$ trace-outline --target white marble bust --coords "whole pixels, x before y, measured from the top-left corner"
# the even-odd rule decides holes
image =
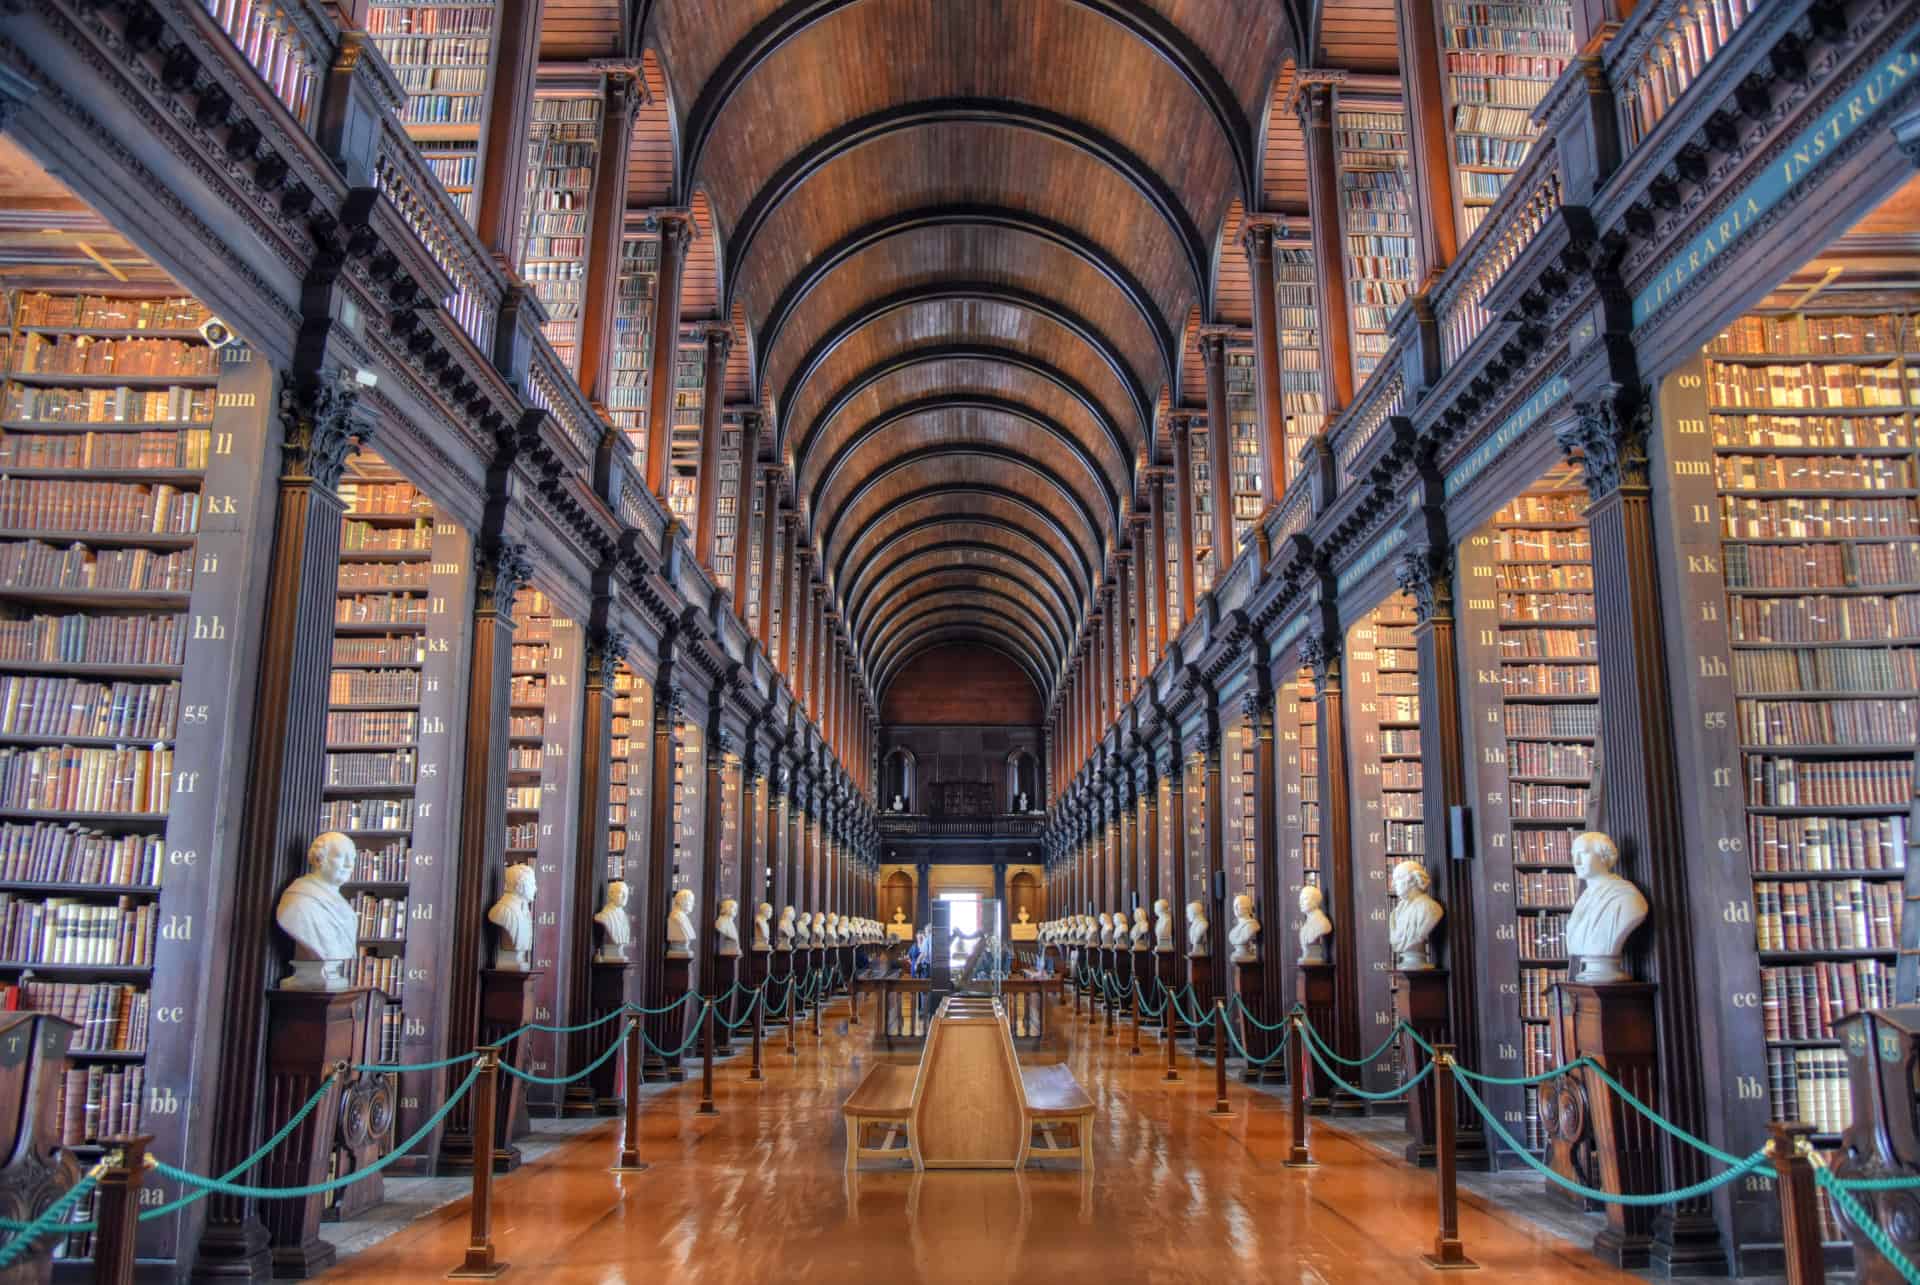
[[[826,912],[814,911],[811,917],[811,944],[817,948],[828,944],[826,938]]]
[[[333,830],[315,837],[307,851],[308,873],[293,880],[283,892],[276,909],[276,922],[294,943],[292,970],[282,985],[289,990],[341,990],[351,987],[350,964],[358,950],[358,916],[339,890],[351,878],[358,852],[349,836]]]
[[[776,927],[776,950],[789,951],[793,950],[796,931],[796,911],[792,905],[786,905],[782,911]]]
[[[1234,921],[1229,931],[1229,943],[1232,948],[1231,958],[1233,962],[1242,963],[1256,962],[1259,957],[1257,944],[1261,926],[1254,914],[1254,903],[1250,896],[1243,894],[1235,897],[1232,908]]]
[[[1161,898],[1153,901],[1153,911],[1155,918],[1155,950],[1161,952],[1171,952],[1173,948],[1171,908],[1168,900]]]
[[[1324,894],[1317,884],[1308,884],[1301,888],[1298,900],[1299,909],[1304,917],[1298,935],[1301,947],[1301,953],[1298,962],[1304,964],[1326,964],[1327,939],[1332,933],[1333,926],[1324,911]]]
[[[716,954],[722,957],[738,956],[741,951],[737,925],[738,903],[735,899],[725,898],[720,901],[714,925],[717,937]]]
[[[667,926],[667,958],[689,958],[696,934],[693,918],[696,902],[695,894],[689,889],[681,889],[673,895]]]
[[[1146,908],[1137,906],[1133,912],[1133,918],[1130,934],[1130,943],[1133,951],[1146,951],[1150,949],[1151,929]]]
[[[600,930],[600,941],[596,958],[597,962],[618,963],[627,962],[631,931],[631,925],[626,909],[631,896],[628,885],[623,880],[613,880],[607,886],[605,904],[594,914],[594,921]]]
[[[771,921],[773,912],[770,903],[758,903],[753,921],[753,935],[752,950],[763,951],[770,949]]]
[[[1100,927],[1097,918],[1092,915],[1082,916],[1083,943],[1091,948],[1099,945]]]
[[[1113,930],[1110,913],[1100,911],[1097,915],[1099,945],[1104,947],[1113,945]]]
[[[1396,903],[1389,918],[1389,940],[1395,955],[1395,967],[1403,972],[1433,968],[1429,939],[1444,915],[1444,908],[1429,893],[1431,878],[1422,862],[1409,859],[1397,863],[1392,872],[1392,888]]]
[[[1210,927],[1204,903],[1198,899],[1188,902],[1185,910],[1189,956],[1203,956],[1209,953],[1209,935]]]
[[[893,796],[891,810],[896,813],[905,812],[905,807],[902,795],[897,794]]]
[[[1610,837],[1600,831],[1589,831],[1576,836],[1571,847],[1575,873],[1584,885],[1567,921],[1566,940],[1571,963],[1570,981],[1600,983],[1631,980],[1623,960],[1625,942],[1649,915],[1649,904],[1636,886],[1616,872],[1620,854]]]
[[[1031,917],[1027,908],[1023,905],[1018,908],[1018,923],[1023,926],[1028,925],[1031,921]]]
[[[533,935],[533,916],[531,905],[538,891],[534,868],[529,864],[521,863],[508,866],[503,877],[503,893],[487,913],[488,920],[496,926],[496,947],[494,967],[502,971],[527,971]]]

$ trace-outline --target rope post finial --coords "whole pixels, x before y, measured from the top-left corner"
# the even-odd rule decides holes
[[[1824,1285],[1825,1278],[1820,1215],[1818,1205],[1814,1153],[1810,1143],[1814,1128],[1805,1122],[1775,1122],[1769,1125],[1770,1137],[1768,1148],[1776,1178],[1775,1188],[1779,1199],[1783,1231],[1788,1285]]]
[[[501,1046],[484,1044],[477,1051],[473,1114],[474,1158],[472,1168],[470,1210],[470,1240],[462,1264],[448,1273],[449,1278],[495,1279],[507,1270],[508,1264],[498,1258],[491,1237],[491,1192],[496,1150]]]
[[[1456,1097],[1454,1075],[1454,1045],[1441,1043],[1433,1047],[1431,1067],[1435,1082],[1433,1087],[1436,1121],[1436,1184],[1438,1203],[1438,1226],[1433,1254],[1423,1255],[1424,1261],[1435,1270],[1475,1270],[1479,1265],[1465,1255],[1459,1235],[1458,1218]]]
[[[130,1285],[134,1279],[135,1243],[140,1196],[148,1161],[147,1150],[153,1135],[140,1134],[104,1140],[113,1153],[107,1157],[97,1177],[96,1236],[94,1251],[94,1268],[102,1285]]]

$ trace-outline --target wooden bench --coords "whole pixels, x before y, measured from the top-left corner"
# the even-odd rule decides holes
[[[1076,1152],[1083,1169],[1092,1169],[1090,1140],[1094,1103],[1066,1065],[1056,1065],[1022,1066],[1021,1074],[1025,1118],[1036,1140],[1029,1145],[1029,1158],[1054,1156]],[[1074,1141],[1069,1145],[1061,1145],[1055,1139],[1054,1130],[1063,1125],[1071,1129]]]
[[[915,1065],[875,1063],[841,1107],[847,1130],[847,1170],[856,1169],[861,1159],[910,1159],[905,1137],[918,1069]],[[865,1135],[869,1129],[885,1129],[878,1146],[867,1146]]]

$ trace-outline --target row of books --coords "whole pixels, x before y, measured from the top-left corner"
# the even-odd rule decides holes
[[[1920,535],[1920,515],[1910,500],[1818,497],[1758,498],[1724,494],[1721,498],[1723,535],[1733,539],[1881,539]]]
[[[341,597],[336,600],[335,624],[374,625],[388,624],[421,625],[426,622],[428,604],[425,599],[416,596],[379,594]]]
[[[520,676],[512,679],[510,686],[510,704],[517,706],[531,706],[544,705],[547,692],[547,680],[543,677]]]
[[[477,158],[475,152],[461,152],[423,153],[423,157],[435,179],[451,192],[460,189],[470,189],[475,181]]]
[[[130,387],[88,388],[46,387],[9,383],[5,392],[5,420],[47,424],[170,423],[205,423],[211,420],[215,402],[214,388],[178,386],[161,389],[135,389]]]
[[[478,124],[484,115],[486,100],[481,95],[436,93],[409,97],[402,116],[406,124],[419,126]]]
[[[0,823],[0,879],[16,882],[73,883],[158,887],[164,848],[163,837],[157,834],[107,834],[84,826],[37,821]]]
[[[96,548],[80,542],[61,547],[38,541],[0,541],[0,587],[27,589],[86,590],[123,590],[186,593],[193,587],[194,561],[191,550],[162,553],[143,548]]]
[[[1530,865],[1558,865],[1571,866],[1572,860],[1571,844],[1577,828],[1561,830],[1528,828],[1513,830],[1511,837],[1513,858],[1516,863]]]
[[[171,665],[180,664],[184,635],[179,617],[138,615],[101,616],[73,615],[35,615],[26,619],[0,620],[0,662]]]
[[[464,35],[437,36],[425,34],[411,37],[392,37],[376,42],[392,70],[404,77],[406,71],[418,67],[485,67],[490,60],[491,40]],[[369,32],[374,14],[391,15],[393,10],[375,9],[369,13]],[[481,13],[482,19],[490,19],[490,15]]]
[[[354,895],[351,903],[358,921],[357,936],[365,941],[404,941],[407,919],[407,898],[387,898],[361,892]]]
[[[540,746],[512,746],[509,752],[508,770],[514,772],[538,772],[542,770],[543,762],[543,754]]]
[[[1821,594],[1792,598],[1739,598],[1729,603],[1729,634],[1735,642],[1837,642],[1920,637],[1920,595],[1854,596],[1837,597]]]
[[[350,798],[329,800],[323,803],[318,824],[321,830],[336,830],[352,832],[406,832],[412,829],[414,821],[414,801],[410,798]]]
[[[1724,490],[1876,491],[1913,489],[1916,481],[1911,457],[1844,455],[1769,455],[1723,454],[1715,459],[1716,483]]]
[[[25,469],[94,471],[170,470],[175,469],[203,470],[207,465],[212,432],[203,428],[71,433],[0,432],[0,469]]]
[[[1523,871],[1515,873],[1514,892],[1521,907],[1555,910],[1571,910],[1575,899],[1577,879],[1570,872],[1550,871]]]
[[[1591,556],[1590,536],[1585,528],[1575,531],[1510,529],[1502,529],[1493,536],[1495,556],[1507,561],[1548,560],[1563,562],[1588,561]]]
[[[1520,958],[1525,961],[1563,961],[1567,959],[1566,929],[1568,915],[1559,913],[1519,916],[1517,920],[1517,938]]]
[[[1419,731],[1414,729],[1385,729],[1380,732],[1380,752],[1384,754],[1397,755],[1417,755],[1421,753]]]
[[[1522,819],[1577,820],[1584,818],[1589,810],[1589,791],[1586,787],[1555,785],[1511,784],[1509,790],[1509,816]]]
[[[1828,807],[1887,806],[1905,811],[1914,799],[1913,764],[1910,756],[1892,759],[1797,759],[1757,753],[1745,755],[1748,806],[1783,807]]]
[[[1804,1122],[1821,1134],[1838,1134],[1851,1125],[1853,1119],[1852,1100],[1845,1053],[1840,1049],[1806,1048],[1772,1048],[1766,1049],[1771,1120]]]
[[[364,666],[373,667],[399,665],[418,666],[424,662],[424,643],[416,638],[369,637],[365,638],[337,638],[333,642],[332,663],[336,666]]]
[[[1597,665],[1513,664],[1503,666],[1500,671],[1503,694],[1507,696],[1534,695],[1597,696],[1599,681]],[[1510,723],[1517,710],[1508,710],[1508,719]],[[1532,732],[1517,734],[1538,735],[1544,733]]]
[[[1841,314],[1755,314],[1745,315],[1727,327],[1706,346],[1708,355],[1793,355],[1803,353],[1826,355],[1862,355],[1895,353],[1915,346],[1916,330],[1911,317],[1890,313]]]
[[[1875,449],[1912,449],[1911,421],[1904,415],[1793,416],[1744,413],[1735,415],[1715,413],[1709,415],[1709,424],[1716,447],[1726,450],[1844,448]]]
[[[1592,704],[1528,705],[1508,705],[1503,712],[1505,734],[1510,737],[1595,737],[1598,733],[1599,714],[1597,706]]]
[[[143,1114],[146,1074],[145,1066],[108,1067],[95,1065],[70,1068],[63,1077],[56,1099],[56,1111],[60,1129],[60,1146],[71,1147],[95,1144],[102,1140],[140,1132]]]
[[[1852,408],[1907,405],[1920,400],[1920,367],[1907,372],[1891,364],[1806,363],[1758,365],[1708,363],[1707,384],[1712,405],[1723,408],[1789,409]]]
[[[91,748],[64,745],[34,748],[0,747],[0,807],[68,812],[164,813],[170,804],[173,772],[173,749],[164,746]]]
[[[201,498],[199,492],[165,484],[157,485],[0,477],[0,526],[24,530],[83,531],[113,533],[191,534],[197,530]]]
[[[1456,105],[1487,105],[1519,109],[1527,117],[1538,103],[1545,82],[1521,77],[1500,77],[1468,72],[1450,74],[1448,81],[1451,100]]]
[[[330,787],[387,787],[414,785],[418,754],[412,748],[382,752],[360,752],[328,753],[327,759],[326,785]]]
[[[1423,764],[1416,760],[1386,762],[1379,765],[1381,788],[1385,790],[1407,790],[1418,791],[1423,788]]]
[[[1523,1020],[1547,1021],[1552,1015],[1552,987],[1567,980],[1568,971],[1563,968],[1539,967],[1524,967],[1519,970],[1521,1002],[1520,1009]]]
[[[1737,702],[1737,720],[1743,744],[1774,746],[1815,746],[1849,744],[1892,744],[1914,740],[1920,733],[1920,700],[1883,698],[1871,700],[1788,701],[1743,699]]]
[[[412,669],[336,669],[331,673],[329,681],[329,704],[339,706],[370,704],[417,704],[420,697],[420,671]]]
[[[361,517],[410,516],[426,518],[431,516],[432,508],[410,484],[380,481],[363,478],[349,478],[340,486],[340,495],[346,506],[348,519]]]
[[[1563,591],[1501,591],[1498,596],[1499,619],[1504,623],[1568,623],[1588,621],[1593,618],[1594,594]]]
[[[7,990],[17,991],[20,1007],[27,1010],[52,1014],[78,1026],[68,1048],[74,1052],[144,1052],[148,1046],[149,996],[145,989],[122,983],[55,983],[30,980]]]
[[[0,678],[0,734],[47,737],[86,737],[153,741],[172,738],[177,723],[179,683],[100,682],[52,675],[8,675]]]
[[[1723,548],[1723,570],[1728,587],[1799,589],[1877,587],[1920,583],[1920,541],[1896,540],[1879,543],[1853,543],[1811,542],[1799,545],[1750,545],[1731,543]]]
[[[352,985],[376,989],[395,999],[402,995],[404,979],[404,957],[397,955],[360,954],[355,957],[352,967]],[[397,1052],[392,1054],[382,1052],[382,1062],[398,1062]],[[383,1021],[383,1038],[385,1033]]]
[[[1855,647],[1748,649],[1732,653],[1732,673],[1737,688],[1743,692],[1786,691],[1852,692],[1920,690],[1920,650],[1903,647],[1859,648]]]
[[[360,846],[351,882],[364,883],[371,882],[392,883],[406,882],[409,876],[412,854],[410,847],[404,841],[393,841],[378,847]]]
[[[0,892],[0,959],[14,963],[150,967],[158,910],[153,901],[121,896],[115,905],[54,896],[43,901],[25,898],[11,892]]]
[[[328,715],[327,736],[330,749],[365,744],[411,743],[417,738],[419,716],[415,710],[386,710],[362,712],[333,712]]]
[[[472,67],[400,66],[393,69],[402,89],[411,95],[432,92],[455,93],[479,93],[485,86],[487,71],[485,67]]]
[[[1906,868],[1908,848],[1907,816],[1851,817],[1750,815],[1748,819],[1749,845],[1755,873],[1796,872],[1820,872],[1850,870],[1900,872]]]
[[[539,811],[544,792],[539,785],[509,787],[506,791],[506,806],[509,811]]]
[[[1419,856],[1424,854],[1424,826],[1419,822],[1409,822],[1402,820],[1386,822],[1385,838],[1388,855],[1392,857]],[[1417,797],[1414,802],[1414,811],[1418,811],[1419,803]]]
[[[411,527],[380,526],[348,519],[342,526],[342,552],[430,552],[432,541],[431,522],[423,517]]]
[[[1590,780],[1593,766],[1593,750],[1586,745],[1528,741],[1508,741],[1505,752],[1510,774],[1519,777],[1541,777]]]
[[[429,578],[429,564],[424,561],[401,561],[397,562],[344,562],[338,567],[337,588],[344,589],[426,589]]]
[[[1545,562],[1503,563],[1494,567],[1496,587],[1503,590],[1526,591],[1570,590],[1592,590],[1594,586],[1592,567],[1586,562]]]
[[[27,291],[15,295],[14,323],[20,326],[58,328],[151,330],[190,330],[199,327],[210,315],[204,305],[192,297],[142,298],[80,294],[56,294],[43,291]]]
[[[14,373],[35,374],[205,377],[218,375],[218,351],[200,340],[145,338],[105,338],[88,335],[58,335],[50,337],[30,332],[14,350]]]
[[[493,29],[494,11],[491,6],[473,5],[436,6],[432,5],[375,6],[368,9],[365,19],[367,31],[372,35],[457,33],[471,35],[488,33]],[[387,42],[382,41],[383,52]]]
[[[1834,1039],[1833,1023],[1849,1013],[1892,1005],[1895,1000],[1895,970],[1892,964],[1877,958],[1762,967],[1761,974],[1763,1025],[1767,1041]]]
[[[1459,165],[1515,170],[1524,164],[1531,145],[1531,140],[1495,137],[1484,134],[1459,133],[1454,136],[1454,160]],[[1476,109],[1461,108],[1462,112]]]
[[[1552,629],[1515,627],[1523,622],[1504,628],[1496,640],[1502,662],[1525,660],[1597,660],[1597,636],[1591,628]]]
[[[1837,879],[1813,881],[1757,881],[1754,888],[1756,936],[1761,951],[1825,952],[1876,949],[1891,951],[1898,949],[1901,918],[1901,892],[1896,882],[1864,879]]]

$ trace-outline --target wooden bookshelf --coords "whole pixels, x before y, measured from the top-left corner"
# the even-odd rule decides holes
[[[1912,885],[1916,750],[1920,737],[1920,470],[1914,447],[1914,413],[1920,410],[1920,368],[1907,356],[1920,346],[1920,293],[1879,286],[1867,274],[1829,284],[1808,307],[1792,308],[1800,291],[1784,292],[1735,322],[1662,384],[1661,411],[1668,440],[1677,555],[1703,608],[1689,638],[1689,716],[1707,729],[1693,805],[1732,863],[1708,894],[1732,907],[1725,984],[1753,1000],[1726,1013],[1727,1039],[1753,1052],[1729,1133],[1736,1144],[1759,1137],[1768,1118],[1807,1120],[1821,1145],[1832,1144],[1853,1113],[1833,1023],[1847,1012],[1914,1000],[1920,978],[1900,947],[1914,936],[1901,914]]]
[[[516,595],[509,700],[510,725],[507,783],[505,864],[533,863],[537,882],[531,967],[540,974],[533,983],[535,1022],[557,1024],[566,1010],[567,951],[575,947],[572,927],[558,909],[570,904],[570,885],[579,873],[573,868],[574,790],[578,788],[571,764],[584,663],[577,622],[559,613],[552,599],[540,589],[524,588]],[[546,1076],[558,1073],[562,1037],[544,1031],[525,1036],[529,1069]],[[558,1114],[564,1089],[560,1086],[529,1084],[526,1103],[533,1114]]]
[[[1346,705],[1352,772],[1350,796],[1358,955],[1363,964],[1358,989],[1362,1044],[1370,1049],[1387,1035],[1395,1022],[1391,983],[1393,957],[1388,938],[1388,919],[1392,906],[1390,875],[1394,866],[1403,859],[1427,860],[1424,841],[1421,711],[1413,603],[1406,594],[1396,593],[1348,628],[1346,651],[1349,692]],[[1391,1088],[1401,1073],[1397,1056],[1391,1053],[1362,1069],[1363,1087],[1375,1092]]]
[[[409,97],[401,117],[410,136],[420,144],[423,159],[464,217],[473,221],[479,160],[478,137],[486,109],[486,91],[494,56],[495,4],[487,3],[445,4],[372,4],[367,11],[364,26]]]
[[[1495,4],[1449,0],[1439,18],[1459,231],[1463,240],[1476,230],[1514,172],[1520,168],[1537,133],[1531,113],[1574,54],[1573,13],[1570,0],[1508,0]]]
[[[704,342],[698,329],[682,328],[676,351],[668,499],[669,508],[689,530],[693,527],[696,513],[701,430],[704,402]]]
[[[621,244],[613,324],[611,388],[607,408],[615,426],[624,432],[636,451],[635,462],[643,476],[659,246],[658,236],[627,232]]]
[[[1482,1015],[1500,1075],[1536,1074],[1553,1066],[1551,986],[1566,977],[1565,925],[1576,891],[1571,856],[1573,836],[1596,826],[1592,783],[1599,758],[1599,674],[1594,627],[1591,545],[1583,516],[1588,496],[1569,470],[1562,467],[1511,500],[1461,546],[1463,666],[1472,679],[1467,687],[1476,795],[1489,800],[1482,838],[1486,911],[1495,927],[1482,952],[1491,980],[1508,1000]],[[1525,1128],[1514,1132],[1538,1152],[1544,1145],[1536,1088],[1493,1085],[1489,1105]]]
[[[675,738],[672,810],[672,855],[670,895],[684,888],[700,892],[703,867],[705,769],[704,764],[705,731],[695,719],[684,719],[679,723]],[[709,922],[716,909],[712,905],[695,905],[696,925],[705,917]]]
[[[1210,432],[1213,426],[1203,417],[1197,417],[1190,432],[1189,464],[1191,476],[1193,529],[1188,544],[1193,562],[1192,586],[1196,602],[1210,590],[1213,582],[1212,549],[1212,508],[1214,501],[1211,471]]]
[[[1335,134],[1340,185],[1340,211],[1349,295],[1349,313],[1356,387],[1365,382],[1387,350],[1387,324],[1411,292],[1416,269],[1407,137],[1403,106],[1395,100],[1342,97],[1336,107]]]
[[[1287,458],[1279,464],[1287,484],[1298,470],[1298,459],[1307,442],[1325,428],[1326,417],[1320,353],[1319,314],[1312,247],[1282,240],[1276,242],[1274,251],[1282,407]]]
[[[733,588],[740,539],[746,533],[739,518],[742,510],[741,497],[743,431],[738,416],[730,416],[722,421],[720,449],[718,455],[719,476],[716,482],[718,492],[715,498],[715,534],[712,571],[718,588],[730,595]]]
[[[1254,368],[1255,354],[1250,346],[1230,346],[1224,355],[1227,399],[1232,527],[1235,552],[1240,548],[1245,536],[1264,511],[1262,477],[1264,465]]]
[[[604,97],[599,93],[541,91],[534,98],[527,150],[527,205],[521,269],[548,314],[544,333],[562,364],[573,371],[577,366],[589,241],[589,222],[597,170]]]
[[[1298,934],[1303,918],[1298,909],[1299,892],[1308,884],[1319,884],[1318,748],[1316,737],[1317,704],[1310,670],[1301,669],[1277,686],[1275,720],[1275,774],[1279,802],[1275,830],[1284,906],[1265,908],[1263,923],[1271,922],[1263,950],[1280,952],[1266,957],[1280,959],[1288,977],[1285,992],[1290,1007],[1295,992],[1294,967],[1298,954]]]

